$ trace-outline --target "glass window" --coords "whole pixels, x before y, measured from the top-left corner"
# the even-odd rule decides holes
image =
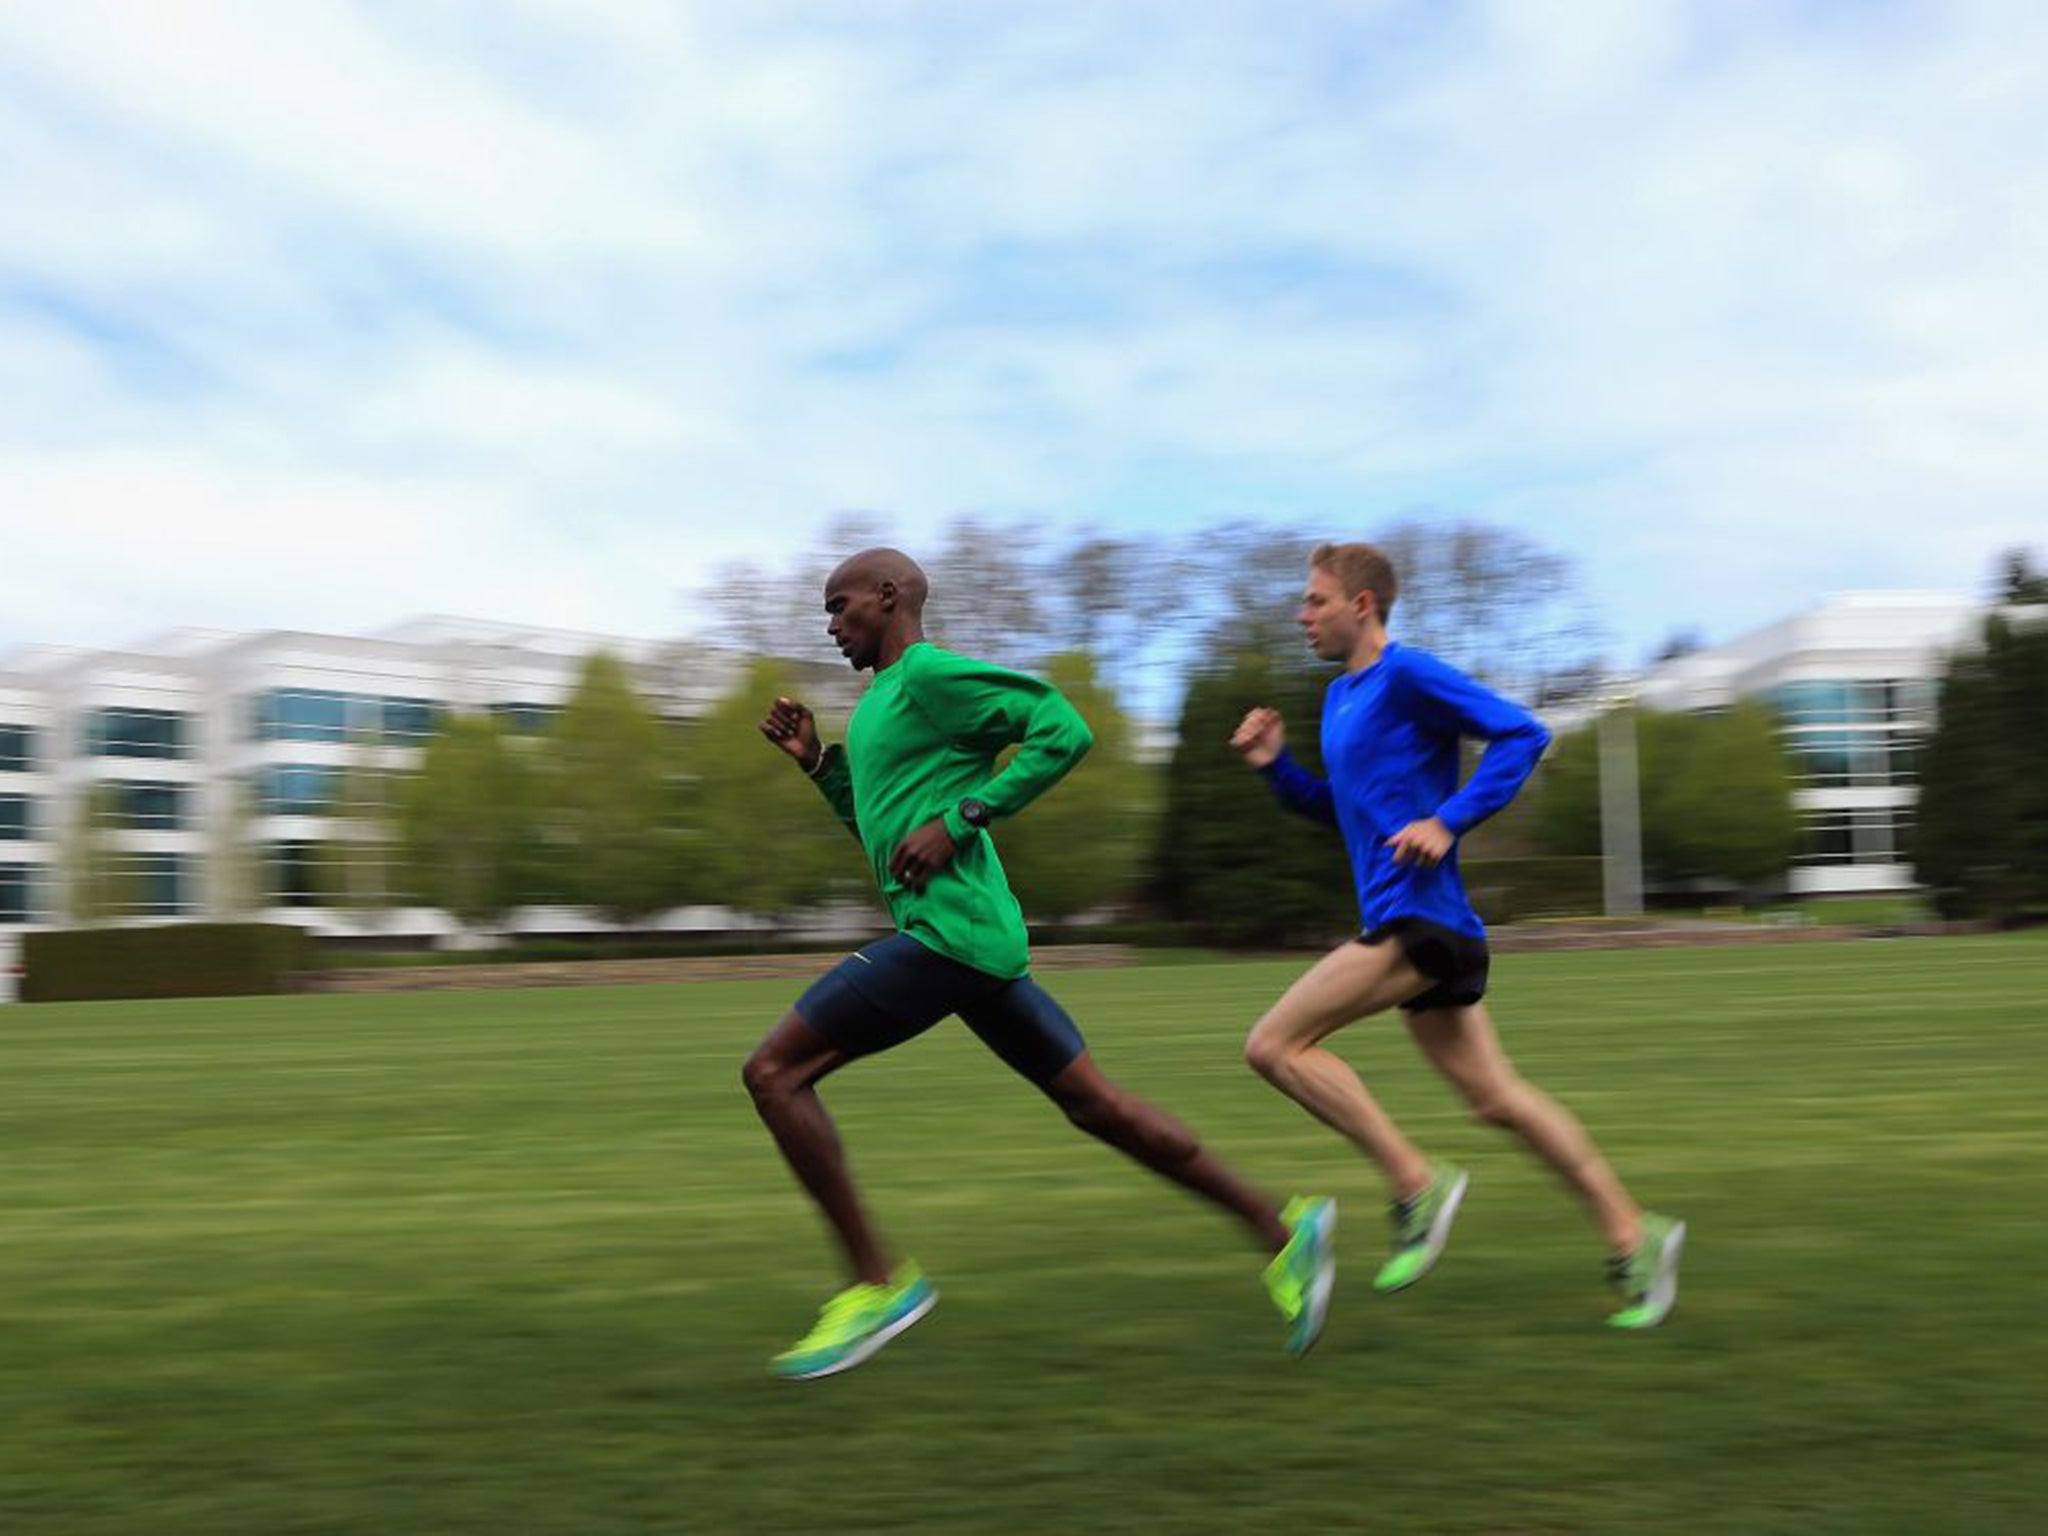
[[[35,770],[35,731],[26,725],[0,724],[0,772],[30,772]]]
[[[304,689],[273,689],[257,697],[254,710],[254,732],[258,739],[343,742],[349,738],[350,696],[342,692]]]
[[[34,839],[37,835],[35,801],[32,797],[18,794],[0,794],[0,841],[17,841]]]
[[[541,734],[549,729],[560,712],[560,706],[523,702],[507,702],[490,704],[489,712],[500,719],[511,731],[522,734]]]
[[[86,719],[85,751],[88,755],[170,759],[181,759],[190,755],[187,734],[187,716],[178,712],[133,708],[109,708],[92,711]]]
[[[1880,680],[1857,681],[1807,680],[1777,685],[1765,697],[1789,725],[1876,725],[1901,716],[1904,700],[1917,696],[1905,691],[1920,685]]]
[[[1893,813],[1888,809],[1855,812],[1854,832],[1855,861],[1859,863],[1891,863],[1896,861],[1893,831]]]
[[[1889,704],[1892,718],[1920,722],[1930,721],[1934,714],[1938,700],[1938,684],[1932,680],[1900,680],[1890,684]]]
[[[1846,787],[1856,782],[1868,749],[1865,739],[1854,733],[1832,731],[1797,734],[1788,739],[1787,744],[1792,754],[1795,774],[1811,787]]]
[[[1768,698],[1789,724],[1847,724],[1854,720],[1854,703],[1849,685],[1838,682],[1814,680],[1785,683],[1771,690]]]
[[[256,802],[259,814],[313,816],[328,814],[336,790],[337,770],[331,767],[312,765],[273,765],[259,770],[255,776]]]
[[[144,916],[181,916],[188,910],[184,856],[173,853],[126,854],[114,862],[126,889],[122,908],[126,914]]]
[[[381,726],[385,738],[403,744],[419,744],[433,736],[438,728],[439,707],[430,700],[387,696],[381,700]]]
[[[404,697],[376,697],[328,690],[275,689],[258,696],[253,706],[252,733],[262,740],[345,742],[355,739],[384,740],[403,745],[421,744],[438,730],[440,706],[430,700]]]
[[[39,915],[38,894],[38,866],[23,864],[0,864],[0,924],[24,924],[36,921]]]
[[[112,794],[113,813],[109,825],[136,830],[183,830],[188,823],[187,808],[190,790],[185,784],[160,781],[110,781],[108,787]]]
[[[264,889],[270,893],[270,903],[284,907],[317,907],[319,903],[319,845],[314,842],[275,842],[264,850]]]
[[[1803,822],[1804,846],[1798,862],[1805,865],[1881,864],[1887,865],[1903,861],[1910,856],[1912,831],[1911,811],[1902,809],[1872,809],[1864,810],[1830,810],[1808,813]]]
[[[290,907],[310,907],[319,905],[318,844],[310,841],[285,841],[268,845],[264,852],[265,888],[273,905]]]
[[[1852,812],[1824,811],[1809,814],[1803,822],[1804,846],[1799,862],[1809,865],[1841,864],[1855,862]]]
[[[1885,732],[1827,731],[1823,732],[1799,731],[1783,737],[1794,775],[1808,788],[1880,787],[1915,784],[1919,741],[1917,737]]]

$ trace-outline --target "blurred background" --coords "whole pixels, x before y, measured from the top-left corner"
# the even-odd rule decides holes
[[[2046,187],[2042,16],[2019,4],[1305,5],[1279,21],[1255,7],[665,6],[590,6],[78,5],[17,11],[0,24],[7,158],[0,165],[0,519],[0,947],[42,923],[264,915],[360,946],[859,925],[860,872],[746,738],[746,716],[785,687],[842,717],[857,689],[822,644],[817,585],[839,554],[887,540],[932,568],[940,638],[1070,684],[1106,743],[1068,791],[1004,842],[1035,920],[1168,921],[1261,942],[1301,933],[1335,864],[1285,836],[1246,835],[1230,888],[1176,872],[1238,796],[1215,748],[1231,710],[1270,694],[1311,738],[1314,691],[1286,622],[1305,546],[1326,536],[1386,542],[1408,583],[1396,630],[1545,711],[1562,739],[1540,793],[1468,851],[1475,862],[1598,857],[1597,784],[1573,735],[1621,703],[1689,719],[1642,726],[1640,882],[1653,904],[1932,891],[1946,915],[2010,915],[2041,897],[2002,857],[1953,857],[1942,783],[2021,790],[1994,762],[2033,727],[1989,704],[1944,723],[1939,681],[1993,612],[2041,600],[2048,306],[2037,280]],[[1493,915],[1632,906],[1584,871],[1497,868]],[[738,802],[792,854],[766,869],[719,846]]]

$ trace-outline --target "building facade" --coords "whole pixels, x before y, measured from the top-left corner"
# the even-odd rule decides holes
[[[1920,744],[1934,723],[1938,681],[1948,656],[1978,637],[1988,610],[1964,596],[1947,593],[1859,593],[1840,596],[1722,646],[1697,652],[1655,668],[1637,684],[1636,697],[1648,708],[1708,711],[1742,699],[1759,699],[1775,709],[1795,777],[1795,799],[1802,825],[1802,847],[1789,881],[1794,895],[1908,890],[1915,884],[1910,860]]]
[[[694,717],[733,684],[738,659],[698,645],[429,617],[364,636],[183,631],[124,652],[33,647],[0,661],[0,965],[10,964],[22,930],[61,922],[77,907],[76,868],[105,869],[122,917],[143,921],[257,915],[331,932],[350,932],[349,919],[319,903],[313,866],[315,850],[346,836],[341,795],[379,792],[416,764],[424,744],[449,711],[494,711],[519,731],[542,730],[572,693],[587,657],[602,649],[622,659],[640,693],[671,719]],[[398,912],[381,920],[389,930],[432,935],[451,927],[438,912]],[[93,853],[87,858],[79,830],[96,804]]]

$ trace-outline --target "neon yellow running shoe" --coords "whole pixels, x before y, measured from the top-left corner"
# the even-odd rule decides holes
[[[1373,1285],[1378,1292],[1389,1293],[1410,1287],[1429,1273],[1441,1255],[1470,1180],[1464,1169],[1448,1164],[1434,1164],[1431,1185],[1410,1199],[1393,1202],[1389,1212],[1395,1231],[1395,1250],[1378,1272]]]
[[[788,1380],[808,1380],[841,1372],[861,1363],[931,1310],[938,1293],[914,1263],[905,1262],[886,1285],[858,1284],[840,1292],[826,1303],[814,1328],[791,1348],[774,1357],[770,1367],[774,1374]]]
[[[1624,1305],[1607,1319],[1612,1327],[1631,1330],[1655,1328],[1666,1318],[1677,1301],[1678,1268],[1686,1234],[1684,1222],[1645,1211],[1642,1218],[1643,1236],[1635,1250],[1625,1257],[1608,1260],[1609,1280],[1621,1293]]]
[[[1335,1200],[1321,1197],[1295,1197],[1284,1208],[1281,1219],[1292,1230],[1288,1243],[1267,1266],[1263,1278],[1275,1305],[1291,1325],[1287,1348],[1292,1355],[1301,1356],[1313,1346],[1323,1329],[1334,1284]]]

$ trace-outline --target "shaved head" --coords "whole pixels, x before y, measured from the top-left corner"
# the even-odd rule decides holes
[[[881,670],[892,664],[909,646],[923,641],[922,612],[928,593],[928,579],[914,560],[894,548],[879,547],[863,550],[842,561],[826,580],[824,594],[828,634],[855,668]]]
[[[929,591],[928,579],[916,562],[907,555],[893,548],[879,547],[861,551],[843,560],[826,581],[827,594],[852,588],[877,590],[885,583],[893,584],[898,602],[914,614],[921,613]]]

